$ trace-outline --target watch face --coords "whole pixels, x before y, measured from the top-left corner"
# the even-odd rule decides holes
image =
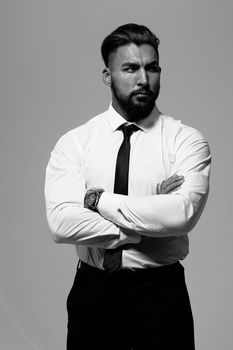
[[[94,204],[96,198],[95,193],[92,193],[87,197],[86,202],[88,206],[90,206]]]

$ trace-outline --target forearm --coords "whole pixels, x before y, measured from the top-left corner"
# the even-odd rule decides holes
[[[99,211],[101,215],[112,222],[122,227],[134,230],[144,236],[155,237],[162,237],[180,235],[187,233],[193,228],[202,212],[208,194],[198,197],[198,202],[193,200],[180,194],[162,195],[157,195],[141,197],[136,197],[116,195],[117,194],[104,193],[99,204]]]
[[[130,231],[124,230],[115,224],[107,220],[100,215],[88,209],[84,208],[84,197],[86,190],[86,182],[82,170],[82,160],[80,155],[70,138],[66,139],[70,135],[67,135],[60,140],[52,153],[46,170],[45,189],[46,210],[49,227],[54,241],[58,243],[66,243],[70,244],[92,246],[102,248],[115,248],[123,244],[132,243],[137,243],[141,240],[139,234]]]
[[[154,237],[161,237],[181,235],[188,233],[195,225],[202,212],[208,196],[209,186],[210,162],[211,157],[208,146],[205,142],[194,137],[194,141],[189,141],[188,146],[184,141],[176,155],[176,160],[171,171],[171,175],[178,174],[184,176],[184,182],[180,188],[171,193],[167,194],[148,195],[139,197],[119,195],[110,193],[104,193],[100,199],[98,207],[100,214],[107,219],[121,227],[126,227],[132,229],[145,236]]]
[[[64,203],[52,208],[47,207],[47,214],[48,222],[53,240],[58,243],[64,243],[81,245],[92,246],[100,248],[104,248],[113,249],[124,244],[133,243],[135,244],[140,242],[140,235],[134,231],[123,229],[99,215],[99,214],[91,211],[77,204],[64,204]]]

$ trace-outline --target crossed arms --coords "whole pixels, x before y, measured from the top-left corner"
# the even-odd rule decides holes
[[[188,142],[184,141],[177,150],[176,159],[172,167],[170,176],[177,174],[184,177],[183,185],[164,190],[163,185],[156,195],[136,197],[120,195],[104,192],[100,199],[99,206],[99,213],[93,212],[84,207],[84,198],[87,188],[79,159],[80,155],[70,135],[65,135],[57,144],[52,154],[47,168],[45,189],[47,216],[53,239],[57,242],[75,244],[105,248],[115,248],[123,244],[132,243],[136,244],[140,242],[142,236],[157,237],[162,237],[186,234],[193,228],[201,214],[208,195],[210,164],[210,153],[207,143],[201,138],[195,137]],[[168,179],[163,184],[172,183],[172,179]]]

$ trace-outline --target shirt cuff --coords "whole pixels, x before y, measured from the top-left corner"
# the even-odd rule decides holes
[[[114,223],[119,226],[122,226],[122,214],[120,209],[121,205],[121,199],[125,197],[124,195],[117,194],[105,192],[103,192],[98,203],[98,210],[101,216]],[[126,220],[125,221],[123,226],[128,229],[133,230],[135,230],[135,226],[136,226],[133,222],[131,223]]]

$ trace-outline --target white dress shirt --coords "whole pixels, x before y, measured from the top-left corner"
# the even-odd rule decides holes
[[[198,131],[168,116],[159,113],[156,107],[148,117],[136,124],[141,128],[131,136],[131,149],[129,171],[129,181],[128,196],[113,193],[116,160],[118,151],[123,139],[123,132],[117,128],[126,121],[111,105],[108,110],[62,136],[52,152],[46,171],[45,195],[48,222],[54,242],[74,244],[79,258],[90,265],[102,268],[105,249],[113,249],[123,245],[122,267],[133,268],[143,268],[170,264],[185,258],[189,251],[188,233],[195,225],[201,214],[207,199],[209,187],[210,159],[210,151],[207,143]],[[182,186],[172,193],[161,195],[157,193],[157,185],[174,174],[183,175],[185,180]],[[94,212],[84,208],[84,195],[89,188],[101,188],[105,190],[100,199],[98,207],[99,213]]]

